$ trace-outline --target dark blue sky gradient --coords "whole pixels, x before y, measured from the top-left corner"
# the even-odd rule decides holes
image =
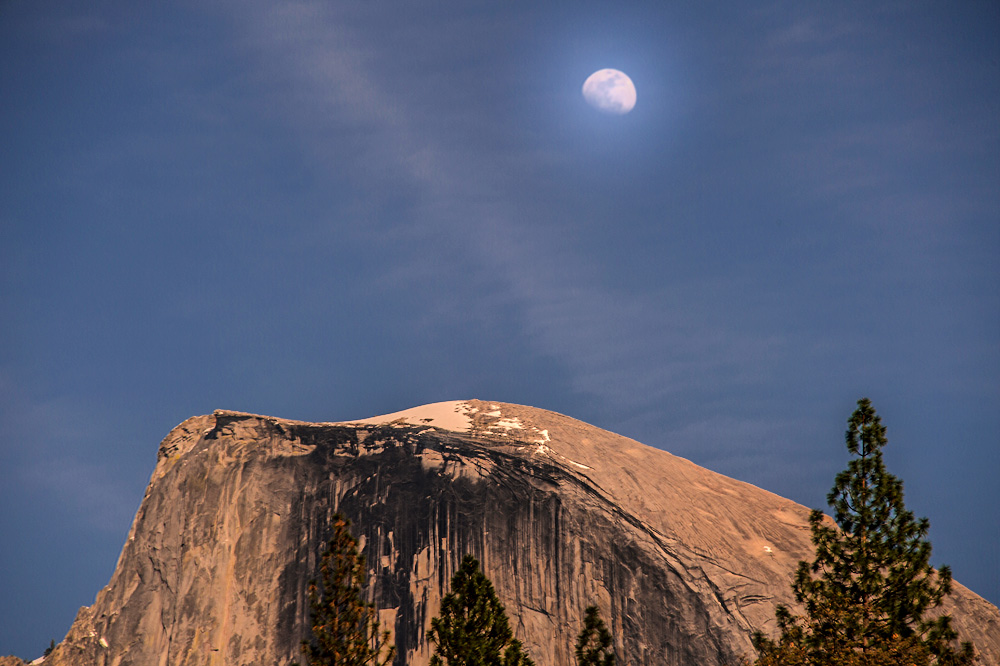
[[[1000,597],[1000,8],[993,2],[807,3],[634,3],[622,9],[594,2],[262,2],[85,3],[11,0],[0,4],[0,530],[0,653],[37,657],[108,581],[155,462],[157,443],[180,420],[221,407],[323,422],[363,417],[441,400],[483,398],[550,408],[621,433],[814,507],[823,507],[835,474],[847,464],[842,431],[858,397],[870,396],[889,429],[888,464],[904,480],[909,508],[930,519],[935,563],[950,563],[957,579],[996,604]],[[638,86],[638,106],[626,116],[600,116],[579,95],[586,75],[605,66],[624,70]]]

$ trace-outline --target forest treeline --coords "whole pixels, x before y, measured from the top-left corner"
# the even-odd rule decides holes
[[[741,664],[759,666],[970,666],[976,658],[971,643],[960,643],[949,616],[934,612],[951,590],[951,573],[946,565],[936,570],[930,564],[929,523],[904,508],[902,482],[886,470],[881,450],[887,445],[886,430],[868,399],[862,398],[849,420],[845,440],[851,458],[847,468],[838,474],[827,498],[837,525],[831,525],[821,510],[811,512],[810,526],[816,559],[799,563],[791,588],[804,613],[799,616],[783,605],[776,609],[777,637],[755,632],[751,638],[756,655],[742,657]],[[319,578],[308,583],[312,633],[301,645],[308,666],[388,666],[396,656],[388,631],[381,628],[376,607],[365,599],[365,562],[343,516],[333,519],[332,534],[320,558]],[[523,643],[514,637],[506,612],[493,586],[474,557],[465,554],[426,636],[434,648],[430,666],[535,666]],[[616,655],[611,634],[595,605],[586,608],[575,651],[577,666],[611,666],[628,663],[628,655]]]

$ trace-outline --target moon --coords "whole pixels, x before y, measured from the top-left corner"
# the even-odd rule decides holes
[[[597,110],[607,114],[622,115],[627,113],[634,108],[637,96],[635,87],[631,79],[621,71],[613,69],[602,69],[590,75],[583,84],[582,93],[586,101]]]

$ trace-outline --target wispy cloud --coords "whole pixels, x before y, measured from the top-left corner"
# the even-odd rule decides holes
[[[558,359],[572,373],[575,390],[598,397],[609,409],[622,413],[654,409],[668,396],[700,386],[704,391],[714,381],[738,381],[749,357],[757,360],[751,374],[764,374],[767,360],[782,342],[763,334],[758,337],[709,307],[691,307],[709,300],[714,285],[698,283],[639,293],[604,287],[585,257],[574,252],[564,236],[564,220],[553,220],[527,197],[516,196],[518,156],[475,155],[472,147],[457,145],[443,125],[405,93],[387,89],[360,35],[352,33],[350,21],[326,3],[301,2],[279,6],[259,4],[250,12],[241,4],[236,12],[243,36],[242,46],[254,53],[269,86],[282,92],[275,98],[283,117],[298,129],[304,149],[334,177],[349,178],[360,172],[389,188],[412,193],[403,219],[387,219],[375,210],[379,202],[357,201],[353,212],[370,231],[354,232],[373,242],[404,239],[413,246],[414,261],[391,268],[384,279],[397,286],[431,274],[447,276],[446,293],[429,297],[425,307],[458,318],[488,317],[497,304],[511,305],[521,331],[539,353]],[[358,142],[345,147],[348,134]],[[452,309],[458,296],[461,310]]]

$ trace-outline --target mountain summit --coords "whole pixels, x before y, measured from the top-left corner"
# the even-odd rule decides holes
[[[776,603],[794,604],[789,585],[798,561],[813,557],[806,507],[667,453],[554,412],[498,402],[469,400],[433,404],[382,416],[341,423],[309,423],[228,411],[190,418],[178,426],[160,444],[157,465],[111,580],[91,607],[81,609],[66,638],[44,662],[46,666],[120,665],[283,664],[299,659],[299,644],[309,631],[306,582],[315,575],[319,550],[335,511],[350,517],[368,564],[371,593],[398,648],[396,664],[426,665],[432,653],[425,634],[464,554],[477,556],[506,608],[513,629],[536,663],[569,666],[586,606],[599,605],[624,663],[636,665],[733,664],[752,653],[749,635],[755,628],[773,632]],[[963,638],[975,643],[983,664],[1000,663],[1000,611],[957,583],[946,607]]]

